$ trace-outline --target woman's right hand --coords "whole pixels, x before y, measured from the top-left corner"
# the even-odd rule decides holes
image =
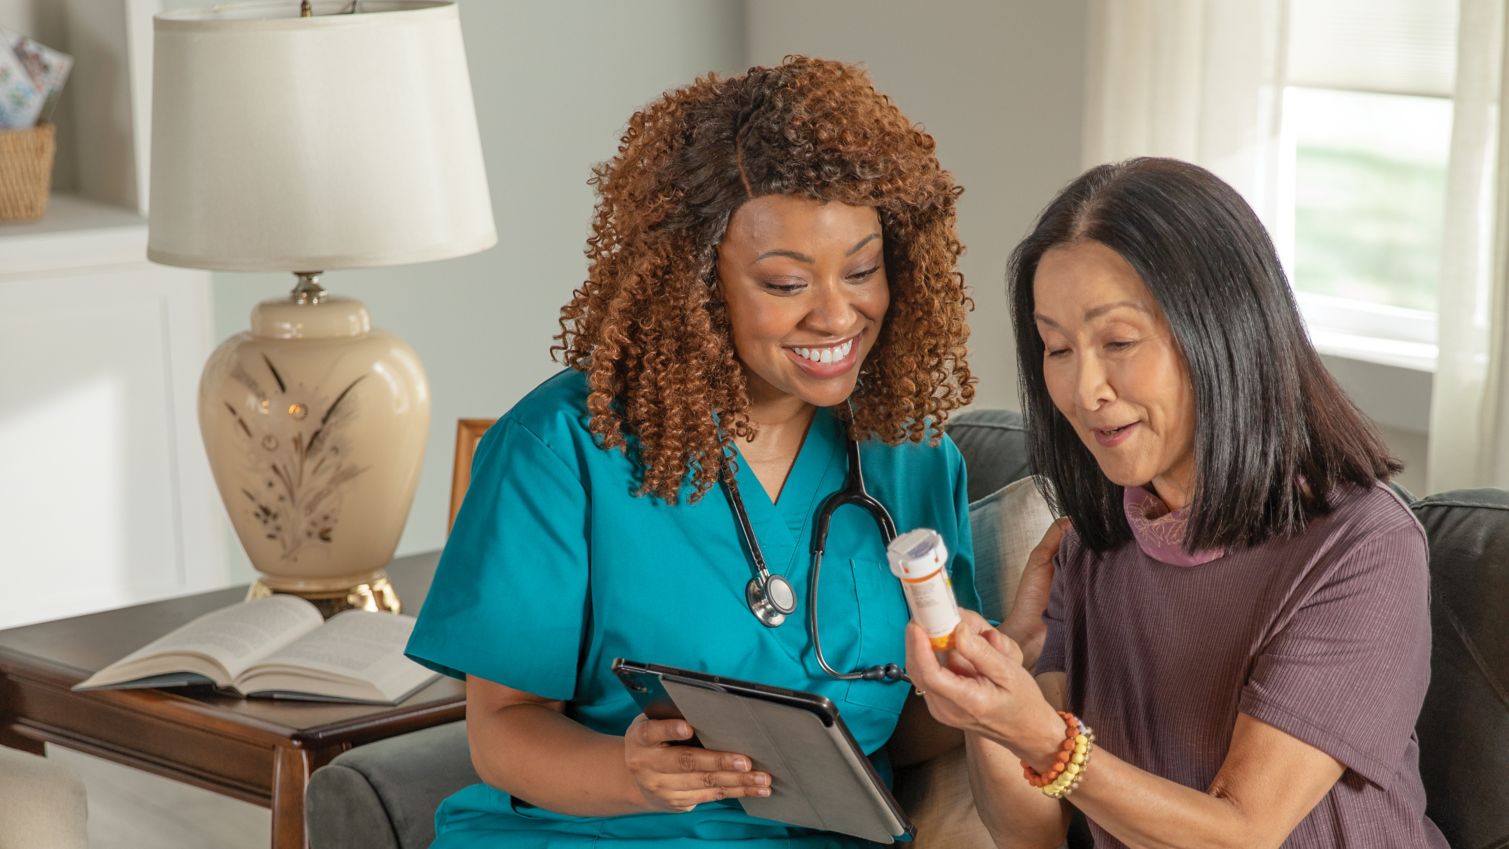
[[[1023,757],[1035,759],[1040,755],[1055,755],[1063,738],[1064,725],[1030,673],[1024,667],[1021,648],[977,613],[961,610],[961,623],[956,627],[947,665],[941,664],[921,628],[914,623],[907,625],[906,650],[907,669],[915,686],[924,696],[928,709],[939,722],[996,741]]]
[[[701,803],[731,798],[769,796],[771,779],[768,773],[752,769],[751,759],[741,754],[709,750],[695,746],[673,744],[692,738],[693,730],[684,720],[651,720],[641,713],[631,724],[624,736],[624,755],[626,764],[634,781],[650,810],[668,812],[688,812]]]

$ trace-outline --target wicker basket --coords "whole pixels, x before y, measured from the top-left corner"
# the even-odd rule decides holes
[[[0,221],[19,221],[39,219],[46,212],[55,148],[55,130],[53,124],[45,123],[34,128],[19,130],[0,130]]]

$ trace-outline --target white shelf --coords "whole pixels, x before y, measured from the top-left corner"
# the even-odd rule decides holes
[[[153,17],[161,0],[0,0],[0,23],[22,27],[74,57],[74,65],[56,115],[58,148],[52,195],[45,216],[37,221],[0,223],[0,281],[127,266],[146,267],[145,189],[148,154]]]
[[[38,221],[0,223],[0,276],[141,263],[146,263],[147,220],[135,210],[65,194],[55,194],[50,198],[46,214]]]

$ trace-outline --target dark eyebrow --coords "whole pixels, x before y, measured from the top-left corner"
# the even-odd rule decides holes
[[[1119,307],[1128,307],[1152,316],[1151,311],[1141,303],[1129,300],[1124,300],[1101,305],[1090,309],[1085,312],[1084,317],[1087,320],[1095,319]]]
[[[1115,309],[1122,307],[1128,307],[1151,316],[1151,311],[1144,305],[1136,301],[1124,300],[1100,305],[1087,310],[1084,315],[1084,320],[1092,320],[1098,318]],[[1043,323],[1062,330],[1061,325],[1040,313],[1034,312],[1034,321]]]
[[[768,257],[775,256],[780,256],[787,257],[808,264],[814,263],[814,259],[804,254],[794,251],[782,249],[775,249],[765,252],[756,257],[752,262],[758,262]]]
[[[810,265],[815,262],[814,258],[795,251],[783,249],[773,249],[759,255],[751,262],[758,262],[768,257],[775,256],[787,257]],[[845,256],[852,256],[873,240],[880,238],[881,233],[875,232],[865,237],[845,252]]]
[[[881,237],[877,231],[876,233],[872,233],[861,240],[847,251],[845,256],[852,256],[870,242]]]

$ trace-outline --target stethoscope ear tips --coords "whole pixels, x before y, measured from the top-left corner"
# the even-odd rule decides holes
[[[746,585],[746,600],[749,607],[761,623],[769,627],[777,627],[785,621],[786,616],[794,612],[796,604],[795,593],[789,582],[782,576],[768,574],[752,578]]]

